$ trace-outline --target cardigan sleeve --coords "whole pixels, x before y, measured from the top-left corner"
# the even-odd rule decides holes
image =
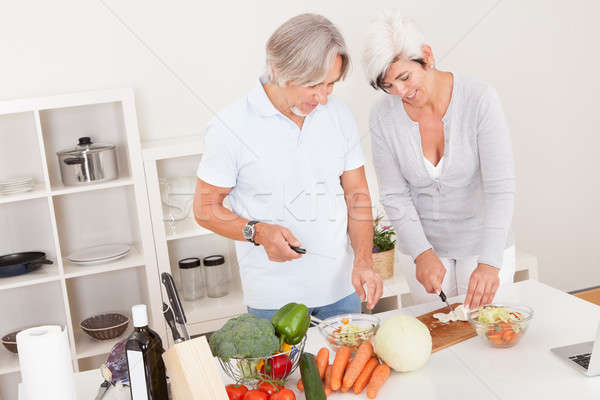
[[[477,128],[477,141],[483,188],[484,196],[484,223],[478,262],[501,268],[504,250],[513,215],[515,191],[515,177],[514,164],[508,128],[499,97],[493,88],[489,87],[487,91],[480,101],[478,109]]]

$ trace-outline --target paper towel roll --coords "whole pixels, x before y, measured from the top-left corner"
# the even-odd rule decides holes
[[[22,382],[26,400],[76,400],[76,396],[71,355],[66,330],[59,326],[42,326],[24,330],[18,333],[16,337]]]

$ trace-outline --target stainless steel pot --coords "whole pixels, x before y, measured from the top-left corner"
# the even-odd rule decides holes
[[[61,175],[64,186],[82,185],[113,180],[118,178],[118,171],[116,157],[116,146],[111,144],[97,144],[93,143],[90,137],[81,137],[77,146],[57,152],[59,160]]]

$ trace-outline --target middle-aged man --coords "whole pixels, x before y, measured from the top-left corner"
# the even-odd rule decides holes
[[[204,153],[197,172],[198,179],[194,207],[196,221],[205,228],[236,241],[236,249],[246,306],[251,313],[269,320],[278,308],[290,302],[306,303],[314,317],[325,318],[338,314],[361,312],[361,301],[367,301],[367,307],[373,308],[382,295],[382,282],[372,263],[372,223],[371,202],[364,170],[364,159],[354,118],[346,106],[330,95],[336,82],[344,78],[349,68],[349,58],[344,39],[336,27],[322,15],[302,14],[288,20],[273,33],[266,44],[267,72],[250,93],[218,113],[211,121],[206,132]],[[308,253],[302,256],[289,246],[304,247]],[[227,196],[232,212],[222,205]]]

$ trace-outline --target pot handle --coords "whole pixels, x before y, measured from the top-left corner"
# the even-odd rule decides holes
[[[38,260],[34,261],[27,265],[26,266],[25,268],[30,271],[34,270],[40,267],[41,265],[46,264],[53,264],[53,261],[46,259],[40,259],[42,260]]]
[[[67,165],[70,165],[83,164],[84,160],[83,158],[79,157],[74,157],[70,158],[67,158],[62,161]]]

